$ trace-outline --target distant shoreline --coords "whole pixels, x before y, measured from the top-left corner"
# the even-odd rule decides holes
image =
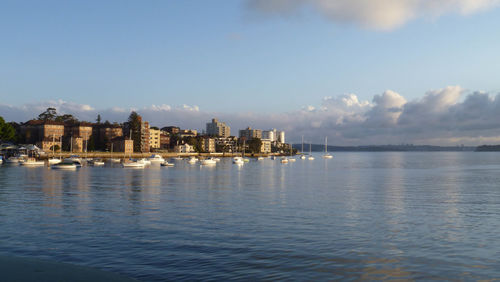
[[[461,152],[466,151],[470,152],[475,151],[480,147],[470,146],[443,146],[421,145],[368,145],[364,146],[328,146],[327,149],[330,152]],[[324,144],[311,144],[311,151],[316,152],[323,152],[325,149]],[[293,148],[297,149],[300,151],[302,147],[302,144],[292,144]],[[304,144],[304,151],[306,154],[309,148],[309,144]],[[498,146],[498,151],[500,151],[500,146]]]

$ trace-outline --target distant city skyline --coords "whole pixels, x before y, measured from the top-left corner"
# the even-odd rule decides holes
[[[60,112],[75,114],[79,119],[93,121],[99,112],[104,120],[124,121],[132,109],[136,110],[155,126],[176,125],[186,128],[200,129],[215,116],[236,130],[249,126],[262,129],[279,128],[287,132],[287,139],[295,143],[302,137],[318,143],[327,135],[332,145],[399,144],[470,145],[500,143],[500,125],[496,122],[500,114],[500,83],[497,78],[500,46],[499,29],[500,1],[474,0],[438,1],[431,5],[426,1],[340,1],[312,0],[304,1],[256,0],[216,1],[92,1],[78,2],[56,1],[5,1],[0,10],[0,35],[4,38],[0,47],[0,114],[8,121],[26,121],[52,105]]]

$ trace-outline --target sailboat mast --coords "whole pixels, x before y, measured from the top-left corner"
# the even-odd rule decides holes
[[[304,137],[302,134],[302,144],[301,153],[305,152],[304,151]]]

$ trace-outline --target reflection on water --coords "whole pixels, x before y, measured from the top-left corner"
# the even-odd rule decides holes
[[[118,166],[84,167],[75,171],[57,171],[43,167],[33,168],[5,165],[0,166],[0,254],[31,256],[96,267],[144,280],[205,279],[221,280],[234,279],[298,279],[302,280],[351,279],[382,280],[389,279],[419,280],[442,279],[475,280],[500,277],[498,254],[500,202],[499,180],[500,158],[495,154],[461,153],[336,153],[333,159],[300,160],[284,165],[277,160],[252,161],[242,166],[233,165],[228,158],[212,167],[177,162],[175,167],[126,170]]]

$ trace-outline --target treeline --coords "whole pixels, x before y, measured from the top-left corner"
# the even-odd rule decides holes
[[[443,146],[421,145],[369,145],[367,146],[328,146],[328,151],[347,152],[419,152],[419,151],[423,152],[436,151],[434,152],[447,151],[475,151],[477,147],[463,146]],[[317,152],[326,150],[325,149],[324,145],[318,144],[311,144],[311,151]],[[301,144],[294,144],[293,147],[300,150],[302,146]],[[304,145],[304,151],[307,152],[309,151],[309,144]]]

